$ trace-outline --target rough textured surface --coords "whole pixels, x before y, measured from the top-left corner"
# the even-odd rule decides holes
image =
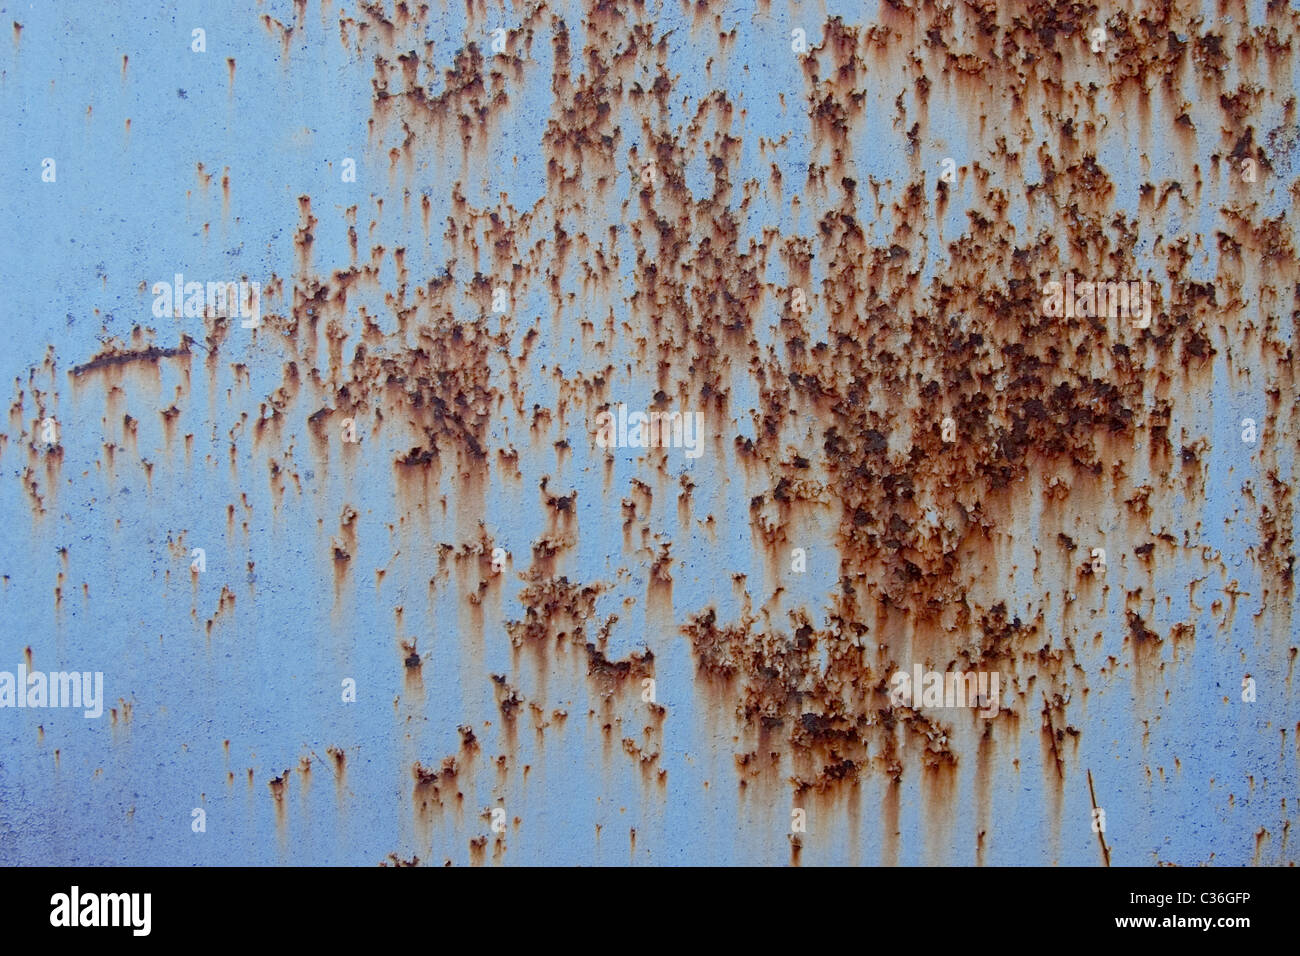
[[[1299,12],[1287,3],[885,3],[583,4],[237,3],[138,14],[91,4],[0,6],[13,35],[0,52],[0,110],[8,421],[0,438],[0,668],[102,670],[106,713],[0,709],[0,863],[1063,863],[1096,865],[1292,863],[1300,719],[1294,700],[1294,342],[1300,298],[1292,207],[1300,195]],[[1000,673],[997,714],[897,704],[889,679],[913,668]],[[1150,328],[1113,317],[1044,315],[1044,285],[1066,279],[1150,282]],[[261,283],[260,325],[212,314],[155,316],[152,286],[174,277]],[[597,416],[618,407],[703,414],[701,449],[599,447]]]

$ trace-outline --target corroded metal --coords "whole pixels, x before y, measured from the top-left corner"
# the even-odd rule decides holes
[[[196,18],[74,5],[78,14],[21,8],[0,64],[2,143],[10,414],[0,444],[2,670],[102,672],[103,719],[65,708],[0,708],[0,860],[7,863],[1290,864],[1300,727],[1294,702],[1294,345],[1299,291],[1292,207],[1300,190],[1295,9],[1283,3],[1117,5],[882,2],[878,4],[241,4]]]

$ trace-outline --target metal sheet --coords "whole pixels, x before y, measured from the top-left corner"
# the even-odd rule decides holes
[[[67,707],[0,707],[0,862],[168,864],[1292,864],[1300,717],[1293,698],[1296,391],[1297,9],[1285,3],[887,3],[287,4],[1,4],[0,91],[4,310],[10,411],[0,442],[0,671],[102,673],[103,715]],[[977,676],[968,697],[923,694],[955,671]],[[249,298],[223,306],[207,283],[244,282]]]

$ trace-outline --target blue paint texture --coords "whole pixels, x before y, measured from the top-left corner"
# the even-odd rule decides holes
[[[0,707],[0,864],[606,864],[1291,865],[1300,719],[1293,693],[1297,272],[1293,211],[1300,184],[1295,5],[1174,3],[1168,22],[1123,4],[1095,23],[1066,4],[755,3],[539,4],[129,3],[0,3],[0,212],[4,387],[11,392],[0,454],[0,670],[103,672],[105,710]],[[1156,298],[1154,329],[1042,316],[1042,284],[1071,272],[1085,280],[1149,279]],[[890,677],[913,668],[999,672],[999,714],[892,703]],[[702,448],[600,448],[596,415],[616,405],[703,414]],[[156,311],[153,287],[184,280],[259,284],[259,320]]]

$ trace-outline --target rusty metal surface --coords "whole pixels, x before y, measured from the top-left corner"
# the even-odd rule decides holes
[[[103,713],[0,706],[0,863],[1292,864],[1300,717],[1293,695],[1297,269],[1293,206],[1300,192],[1296,8],[1288,3],[1014,4],[885,1],[878,4],[303,3],[1,5],[0,91],[6,422],[0,437],[0,670],[103,672]],[[1055,308],[1049,283],[1146,283],[1151,321]],[[976,708],[898,696],[896,674],[997,674]],[[258,309],[187,308],[187,281],[258,284]],[[684,414],[655,447],[626,447],[638,413]]]

